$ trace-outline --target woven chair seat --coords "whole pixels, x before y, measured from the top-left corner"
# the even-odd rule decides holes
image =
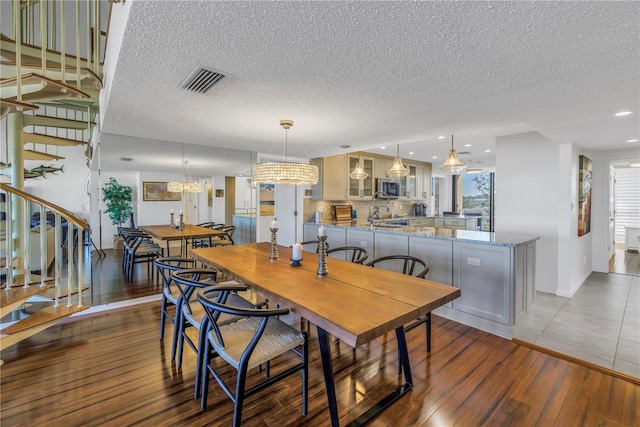
[[[276,318],[269,318],[266,328],[250,358],[247,369],[252,369],[270,360],[286,351],[293,349],[304,344],[304,337],[299,331]],[[254,336],[260,320],[255,318],[244,318],[239,321],[219,326],[224,342],[224,348],[218,341],[216,335],[213,331],[209,332],[208,337],[216,353],[236,369],[238,369],[240,359],[249,342]]]

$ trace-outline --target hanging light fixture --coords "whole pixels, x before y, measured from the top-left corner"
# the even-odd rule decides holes
[[[167,187],[167,191],[171,192],[182,193],[198,193],[203,191],[203,184],[199,182],[190,179],[186,179],[187,177],[187,169],[188,161],[184,159],[184,143],[182,146],[182,177],[185,181],[178,181],[168,182]]]
[[[359,180],[364,179],[368,177],[368,175],[363,168],[360,162],[361,161],[357,161],[355,166],[352,172],[349,173],[349,177],[352,179]]]
[[[288,129],[293,125],[293,121],[289,120],[281,120],[280,124],[285,130],[285,135],[284,158],[282,162],[277,162],[257,163],[254,168],[253,177],[254,182],[268,184],[312,185],[318,183],[318,168],[314,165],[296,162],[291,162],[287,161],[287,145],[288,141],[287,134]]]
[[[386,171],[387,177],[398,178],[405,177],[409,174],[409,170],[403,165],[402,160],[399,155],[399,143],[397,146],[397,154],[394,160],[393,165],[390,169]]]
[[[454,148],[453,135],[451,137],[451,148],[448,155],[447,160],[443,164],[439,166],[440,170],[446,173],[450,173],[454,174],[463,172],[467,167],[458,157],[456,152]]]

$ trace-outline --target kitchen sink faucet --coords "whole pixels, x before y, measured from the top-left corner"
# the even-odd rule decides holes
[[[386,198],[387,203],[386,206],[387,212],[389,212],[390,204],[390,200],[389,196],[386,192],[382,191],[379,191],[374,193],[371,199],[370,206],[370,229],[373,230],[374,228],[374,203],[377,196],[380,195]]]

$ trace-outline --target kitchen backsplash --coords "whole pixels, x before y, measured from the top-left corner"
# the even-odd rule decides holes
[[[333,201],[318,201],[309,199],[305,199],[303,217],[304,222],[314,222],[316,210],[319,210],[322,214],[322,222],[329,222],[332,220],[331,213],[331,204],[348,204],[352,205],[353,211],[357,213],[357,224],[366,224],[368,219],[371,200],[353,201],[353,200],[341,202]],[[391,218],[393,214],[401,216],[413,216],[413,205],[416,203],[422,203],[426,205],[426,209],[427,215],[431,215],[431,200],[390,200],[388,213],[386,208],[387,202],[385,199],[376,199],[374,203],[375,207],[379,208],[380,214],[382,219]]]

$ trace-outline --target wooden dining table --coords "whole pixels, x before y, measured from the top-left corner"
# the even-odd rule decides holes
[[[222,231],[190,224],[185,224],[183,229],[172,227],[168,225],[154,225],[140,226],[139,228],[159,240],[166,241],[167,251],[167,256],[170,256],[170,242],[181,240],[184,242],[181,246],[181,254],[186,254],[185,242],[191,239],[197,238],[200,239],[216,237],[226,235],[226,233]]]
[[[290,266],[291,248],[278,246],[279,259],[270,259],[270,243],[253,243],[234,246],[192,249],[189,253],[196,260],[224,272],[227,278],[234,279],[266,297],[272,302],[283,307],[315,324],[317,329],[332,426],[339,426],[339,420],[329,340],[329,334],[334,336],[355,348],[391,331],[395,331],[398,345],[399,362],[406,381],[392,393],[351,422],[349,426],[362,425],[412,389],[413,381],[404,331],[404,325],[459,297],[460,290],[450,286],[390,271],[369,267],[332,258],[328,258],[328,275],[318,275],[318,254],[304,251],[302,265],[298,267]]]

